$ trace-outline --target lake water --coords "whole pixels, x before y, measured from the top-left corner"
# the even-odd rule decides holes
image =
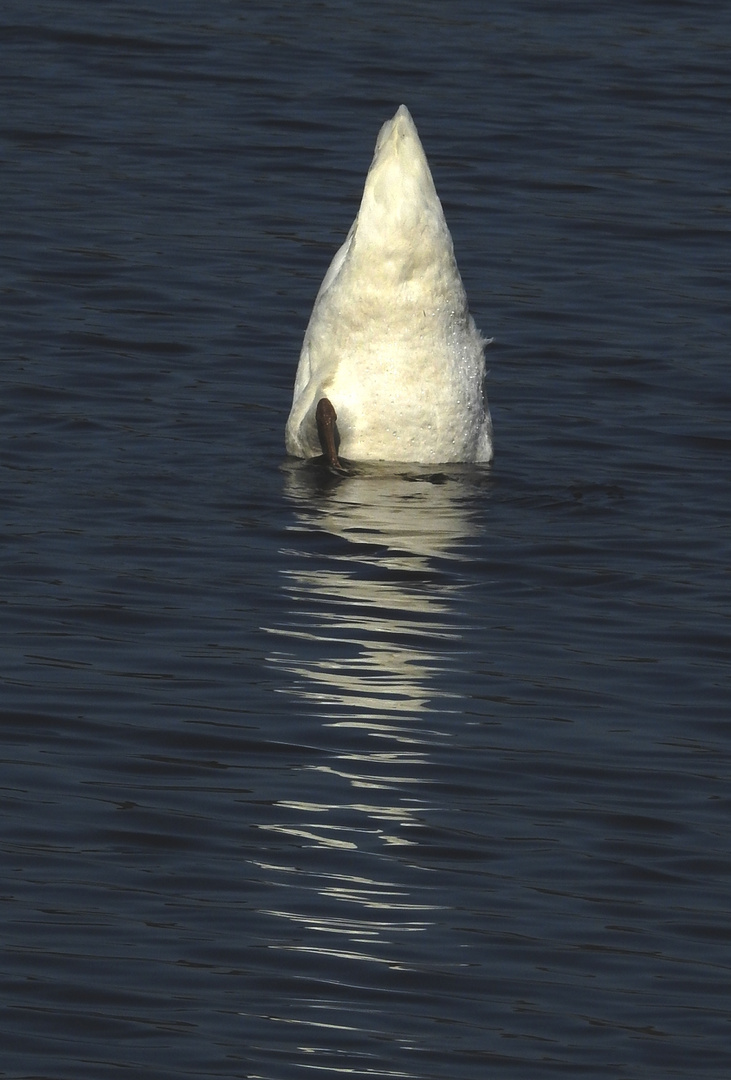
[[[0,1077],[52,1080],[351,1077],[457,1080],[727,1078],[731,1068],[731,677],[729,280],[731,9],[725,2],[347,2],[5,0],[0,17],[2,264],[0,783]],[[323,273],[353,219],[378,129],[402,101],[410,108],[429,156],[476,321],[486,336],[496,455],[491,468],[370,465],[341,481],[284,456],[283,434],[302,334]]]

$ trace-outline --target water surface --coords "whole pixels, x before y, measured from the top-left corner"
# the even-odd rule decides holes
[[[105,1080],[114,1076],[291,1078],[310,1074],[450,1080],[521,1077],[726,1079],[729,1069],[730,901],[728,220],[729,11],[722,3],[498,4],[211,3],[9,3],[2,10],[3,367],[1,667],[2,1077]],[[283,432],[301,337],[322,275],[352,221],[378,129],[402,101],[412,110],[433,169],[476,320],[486,336],[496,455],[491,468],[368,465],[343,481],[284,456]]]

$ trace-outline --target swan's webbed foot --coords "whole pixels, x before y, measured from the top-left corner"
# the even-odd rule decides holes
[[[345,475],[348,471],[342,466],[337,453],[339,441],[339,437],[336,423],[337,415],[333,406],[328,398],[324,397],[318,401],[315,414],[319,441],[327,464],[334,470]]]

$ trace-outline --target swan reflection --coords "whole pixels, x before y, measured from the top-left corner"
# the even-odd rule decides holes
[[[316,755],[301,760],[292,791],[283,794],[261,829],[272,837],[268,853],[287,851],[282,861],[270,857],[258,865],[270,881],[298,891],[267,913],[288,922],[291,932],[274,948],[350,960],[361,959],[397,967],[405,962],[395,941],[431,926],[438,904],[430,903],[428,870],[412,862],[409,855],[427,832],[436,774],[430,750],[451,738],[449,715],[461,711],[462,699],[456,686],[464,635],[457,602],[465,586],[458,562],[469,557],[469,540],[476,532],[476,492],[486,484],[485,472],[474,467],[450,466],[448,475],[369,466],[339,482],[310,464],[292,463],[285,472],[285,493],[296,515],[283,556],[282,584],[286,615],[266,630],[273,636],[268,661],[276,673],[276,690],[292,703],[292,735]],[[320,901],[303,898],[301,889],[318,894]],[[299,938],[304,926],[311,936]]]

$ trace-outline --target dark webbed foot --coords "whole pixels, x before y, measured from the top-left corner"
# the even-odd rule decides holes
[[[341,464],[337,452],[339,441],[336,422],[337,415],[333,406],[328,398],[324,397],[318,401],[316,409],[316,419],[318,435],[323,454],[326,460],[331,467],[339,472],[346,472]]]

